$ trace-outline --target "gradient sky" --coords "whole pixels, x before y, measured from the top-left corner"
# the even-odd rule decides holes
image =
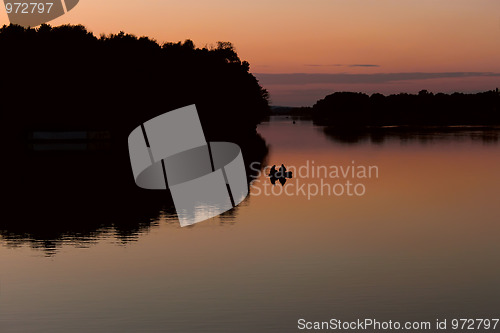
[[[416,92],[421,89],[446,92],[458,91],[471,92],[494,89],[500,83],[500,32],[500,0],[307,0],[259,0],[245,1],[223,0],[104,0],[80,0],[78,6],[62,17],[49,23],[53,25],[81,23],[96,35],[123,31],[141,36],[150,36],[160,42],[192,39],[199,48],[221,40],[233,42],[241,58],[250,62],[252,71],[271,93],[272,103],[276,105],[311,105],[318,99],[334,91],[352,91],[392,93],[405,92]],[[0,13],[0,25],[9,22],[3,9]],[[306,77],[294,75],[282,76],[290,73],[310,73]],[[424,75],[415,76],[417,72]]]

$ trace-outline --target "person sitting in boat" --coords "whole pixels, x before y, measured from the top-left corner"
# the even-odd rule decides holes
[[[292,172],[290,171],[286,172],[286,167],[282,164],[279,170],[280,171],[276,170],[276,166],[274,164],[272,167],[268,176],[270,177],[270,181],[274,186],[276,182],[278,179],[282,186],[283,185],[287,182],[286,181],[287,178],[291,179],[292,177]]]
[[[273,165],[270,171],[269,176],[272,177],[276,177],[277,170],[276,169],[276,165]]]
[[[282,164],[279,170],[278,178],[279,177],[286,177],[286,166],[285,168],[284,164]]]

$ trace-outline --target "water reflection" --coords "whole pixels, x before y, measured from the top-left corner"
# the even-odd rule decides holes
[[[138,234],[152,227],[161,209],[170,210],[168,197],[146,192],[139,192],[127,182],[126,172],[121,160],[110,154],[88,154],[56,152],[50,154],[42,153],[29,153],[17,156],[18,163],[2,171],[10,175],[9,179],[3,189],[5,193],[9,193],[7,209],[3,210],[0,225],[0,233],[8,246],[17,246],[26,242],[35,248],[43,248],[49,256],[63,244],[71,244],[80,247],[87,247],[95,243],[96,239],[113,235],[119,242],[126,243],[135,240]]]
[[[128,244],[139,239],[140,235],[162,225],[179,228],[177,214],[167,191],[150,191],[136,188],[130,173],[127,152],[113,150],[59,151],[38,151],[28,150],[24,147],[9,147],[8,154],[14,163],[5,163],[0,167],[4,178],[3,191],[7,194],[0,220],[0,234],[3,246],[16,248],[24,245],[43,250],[46,255],[54,255],[63,246],[86,248],[93,246],[103,239],[111,239],[119,244]],[[431,129],[424,131],[405,131],[400,128],[387,128],[377,131],[367,132],[341,133],[325,127],[316,127],[313,132],[326,134],[327,138],[343,145],[370,143],[380,145],[391,142],[426,144],[463,141],[494,145],[499,144],[500,134],[499,129],[462,128],[450,128],[444,132]],[[284,154],[282,160],[289,160],[304,141],[302,137],[296,137],[297,128],[306,123],[311,126],[310,120],[297,119],[297,125],[272,119],[273,130],[264,132],[275,142],[283,142],[279,150]],[[250,140],[238,142],[244,153],[248,181],[253,180],[257,171],[249,166],[255,160],[263,167],[267,165],[268,149],[263,137],[257,136]],[[221,215],[215,220],[222,226],[233,226],[238,216],[238,207]],[[309,144],[307,151],[320,145],[325,149],[333,149],[319,141]],[[249,195],[240,206],[248,206],[253,199]],[[288,178],[274,178],[283,185]]]
[[[412,140],[408,145],[388,141],[378,146],[369,143],[348,145],[328,140],[321,128],[300,120],[295,124],[273,120],[260,126],[259,131],[270,145],[269,161],[278,164],[284,163],[293,176],[283,188],[278,184],[273,187],[263,173],[247,202],[217,219],[184,229],[160,206],[151,211],[151,220],[145,215],[137,215],[153,231],[141,236],[141,241],[120,246],[114,225],[108,224],[97,230],[97,239],[74,237],[81,246],[92,246],[83,252],[66,246],[51,260],[34,259],[31,250],[4,251],[2,265],[2,290],[4,326],[24,332],[34,328],[46,331],[67,331],[74,327],[87,332],[111,327],[120,332],[155,331],[184,332],[251,332],[294,331],[298,316],[311,320],[329,319],[333,312],[338,319],[375,318],[379,320],[434,320],[437,313],[442,318],[495,318],[494,310],[500,307],[499,289],[500,269],[494,263],[500,250],[498,239],[500,213],[497,209],[500,159],[497,146],[466,142],[424,145]],[[305,165],[308,161],[319,166],[377,165],[381,177],[363,180],[367,190],[364,196],[302,195],[287,196],[284,189],[321,182],[317,177],[303,175],[292,167]],[[254,195],[262,184],[284,193],[280,195]],[[18,210],[14,218],[37,218],[30,207],[28,213]],[[115,207],[124,211],[135,200],[124,198]],[[79,209],[67,218],[83,211],[84,204],[79,203]],[[122,198],[130,194],[120,187]],[[334,184],[336,180],[328,176],[327,182]]]
[[[440,142],[463,141],[467,140],[487,144],[498,144],[500,137],[500,128],[492,127],[468,126],[432,127],[418,129],[401,126],[386,126],[381,128],[343,129],[328,126],[322,128],[327,137],[337,142],[344,144],[355,144],[368,142],[375,144],[382,144],[388,141],[415,142],[425,144],[430,144]]]
[[[178,229],[179,224],[177,215],[169,192],[164,190],[160,191],[144,190],[137,187],[133,181],[127,151],[114,149],[74,151],[61,150],[37,151],[25,146],[8,147],[8,154],[15,163],[4,163],[0,170],[6,176],[2,188],[6,198],[0,219],[0,234],[2,245],[13,248],[25,245],[42,250],[48,256],[54,255],[62,246],[72,246],[80,248],[87,248],[96,244],[102,239],[113,239],[119,244],[127,244],[135,241],[144,233],[164,223]],[[245,158],[263,162],[268,152],[266,142],[257,134],[254,138],[240,143]],[[236,217],[238,207],[220,216],[221,224],[225,225]],[[256,170],[249,169],[247,161],[247,174],[250,180]]]

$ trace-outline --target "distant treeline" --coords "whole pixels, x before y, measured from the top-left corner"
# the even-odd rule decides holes
[[[453,93],[454,94],[433,93],[423,90],[416,94],[408,94],[404,93],[386,96],[377,93],[370,96],[364,93],[344,92],[336,92],[318,101],[312,108],[311,113],[315,123],[329,126],[333,128],[359,128],[389,126],[395,125],[415,127],[436,126],[481,125],[500,125],[500,95],[497,90],[473,94]]]
[[[3,26],[0,30],[0,62],[2,66],[0,85],[0,119],[11,131],[10,135],[36,130],[111,130],[113,138],[122,139],[142,122],[172,109],[191,104],[196,104],[208,139],[226,139],[232,136],[240,137],[255,132],[256,125],[269,113],[268,94],[250,72],[249,62],[240,60],[232,44],[228,42],[219,42],[213,47],[196,48],[192,41],[161,44],[147,37],[138,37],[124,33],[96,37],[82,25],[66,25],[54,27],[45,24],[37,28],[25,28],[15,25]]]

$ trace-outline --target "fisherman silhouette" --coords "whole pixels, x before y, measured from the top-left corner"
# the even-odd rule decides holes
[[[269,177],[270,176],[275,176],[277,172],[276,167],[276,165],[273,165],[270,171]]]
[[[277,172],[276,167],[277,166],[273,165],[268,176],[270,177],[270,181],[274,186],[277,180],[278,180],[282,186],[286,183],[287,178],[290,179],[292,178],[292,172],[290,171],[286,172],[286,168],[283,163],[278,171]]]
[[[286,167],[282,164],[279,170],[279,177],[285,177],[286,173]]]

